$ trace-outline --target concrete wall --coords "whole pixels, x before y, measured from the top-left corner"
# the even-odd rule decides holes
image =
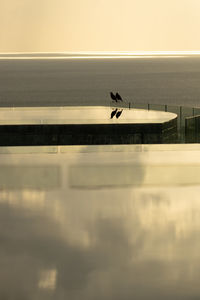
[[[173,143],[177,142],[177,119],[172,120],[161,124],[117,124],[77,125],[0,125],[0,146],[10,146],[43,145],[83,145],[116,144],[143,144],[166,143]]]
[[[198,115],[193,117],[187,118],[186,117],[185,124],[185,139],[186,143],[199,143],[200,141],[200,115]]]

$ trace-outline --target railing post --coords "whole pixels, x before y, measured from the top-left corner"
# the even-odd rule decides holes
[[[180,106],[180,131],[182,128],[182,106]]]

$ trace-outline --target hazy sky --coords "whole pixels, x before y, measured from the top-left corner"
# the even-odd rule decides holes
[[[92,0],[0,0],[0,52],[27,52],[42,51],[46,52],[63,51],[176,51],[174,50],[182,51],[187,50],[196,51],[200,50],[200,0]]]

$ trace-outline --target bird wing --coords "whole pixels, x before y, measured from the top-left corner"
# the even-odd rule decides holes
[[[115,109],[115,110],[111,112],[111,119],[114,117],[117,112],[117,109]]]
[[[118,111],[116,115],[116,118],[119,118],[122,113],[123,110],[119,111]]]
[[[113,100],[116,100],[116,96],[111,92],[110,91],[110,95]]]
[[[116,99],[122,101],[123,101],[122,97],[118,94],[120,93],[116,93]]]

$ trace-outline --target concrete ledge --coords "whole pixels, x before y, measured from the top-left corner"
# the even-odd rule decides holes
[[[118,119],[115,115],[112,119],[110,114],[115,110],[108,107],[72,107],[68,108],[54,108],[54,111],[50,108],[37,109],[33,108],[13,109],[1,109],[0,112],[1,123],[0,128],[0,146],[24,146],[47,145],[95,145],[118,144],[142,144],[170,142],[176,142],[177,134],[177,116],[172,113],[142,110],[139,109],[135,110],[124,109]]]
[[[102,152],[106,153],[113,152],[111,153],[124,152],[122,153],[131,152],[137,152],[135,153],[142,152],[183,152],[185,151],[190,152],[194,151],[199,152],[200,150],[200,144],[150,144],[146,145],[95,145],[77,146],[79,145],[67,146],[21,146],[13,147],[9,146],[4,147],[0,147],[0,155],[7,154],[56,154],[85,153],[95,153]]]

